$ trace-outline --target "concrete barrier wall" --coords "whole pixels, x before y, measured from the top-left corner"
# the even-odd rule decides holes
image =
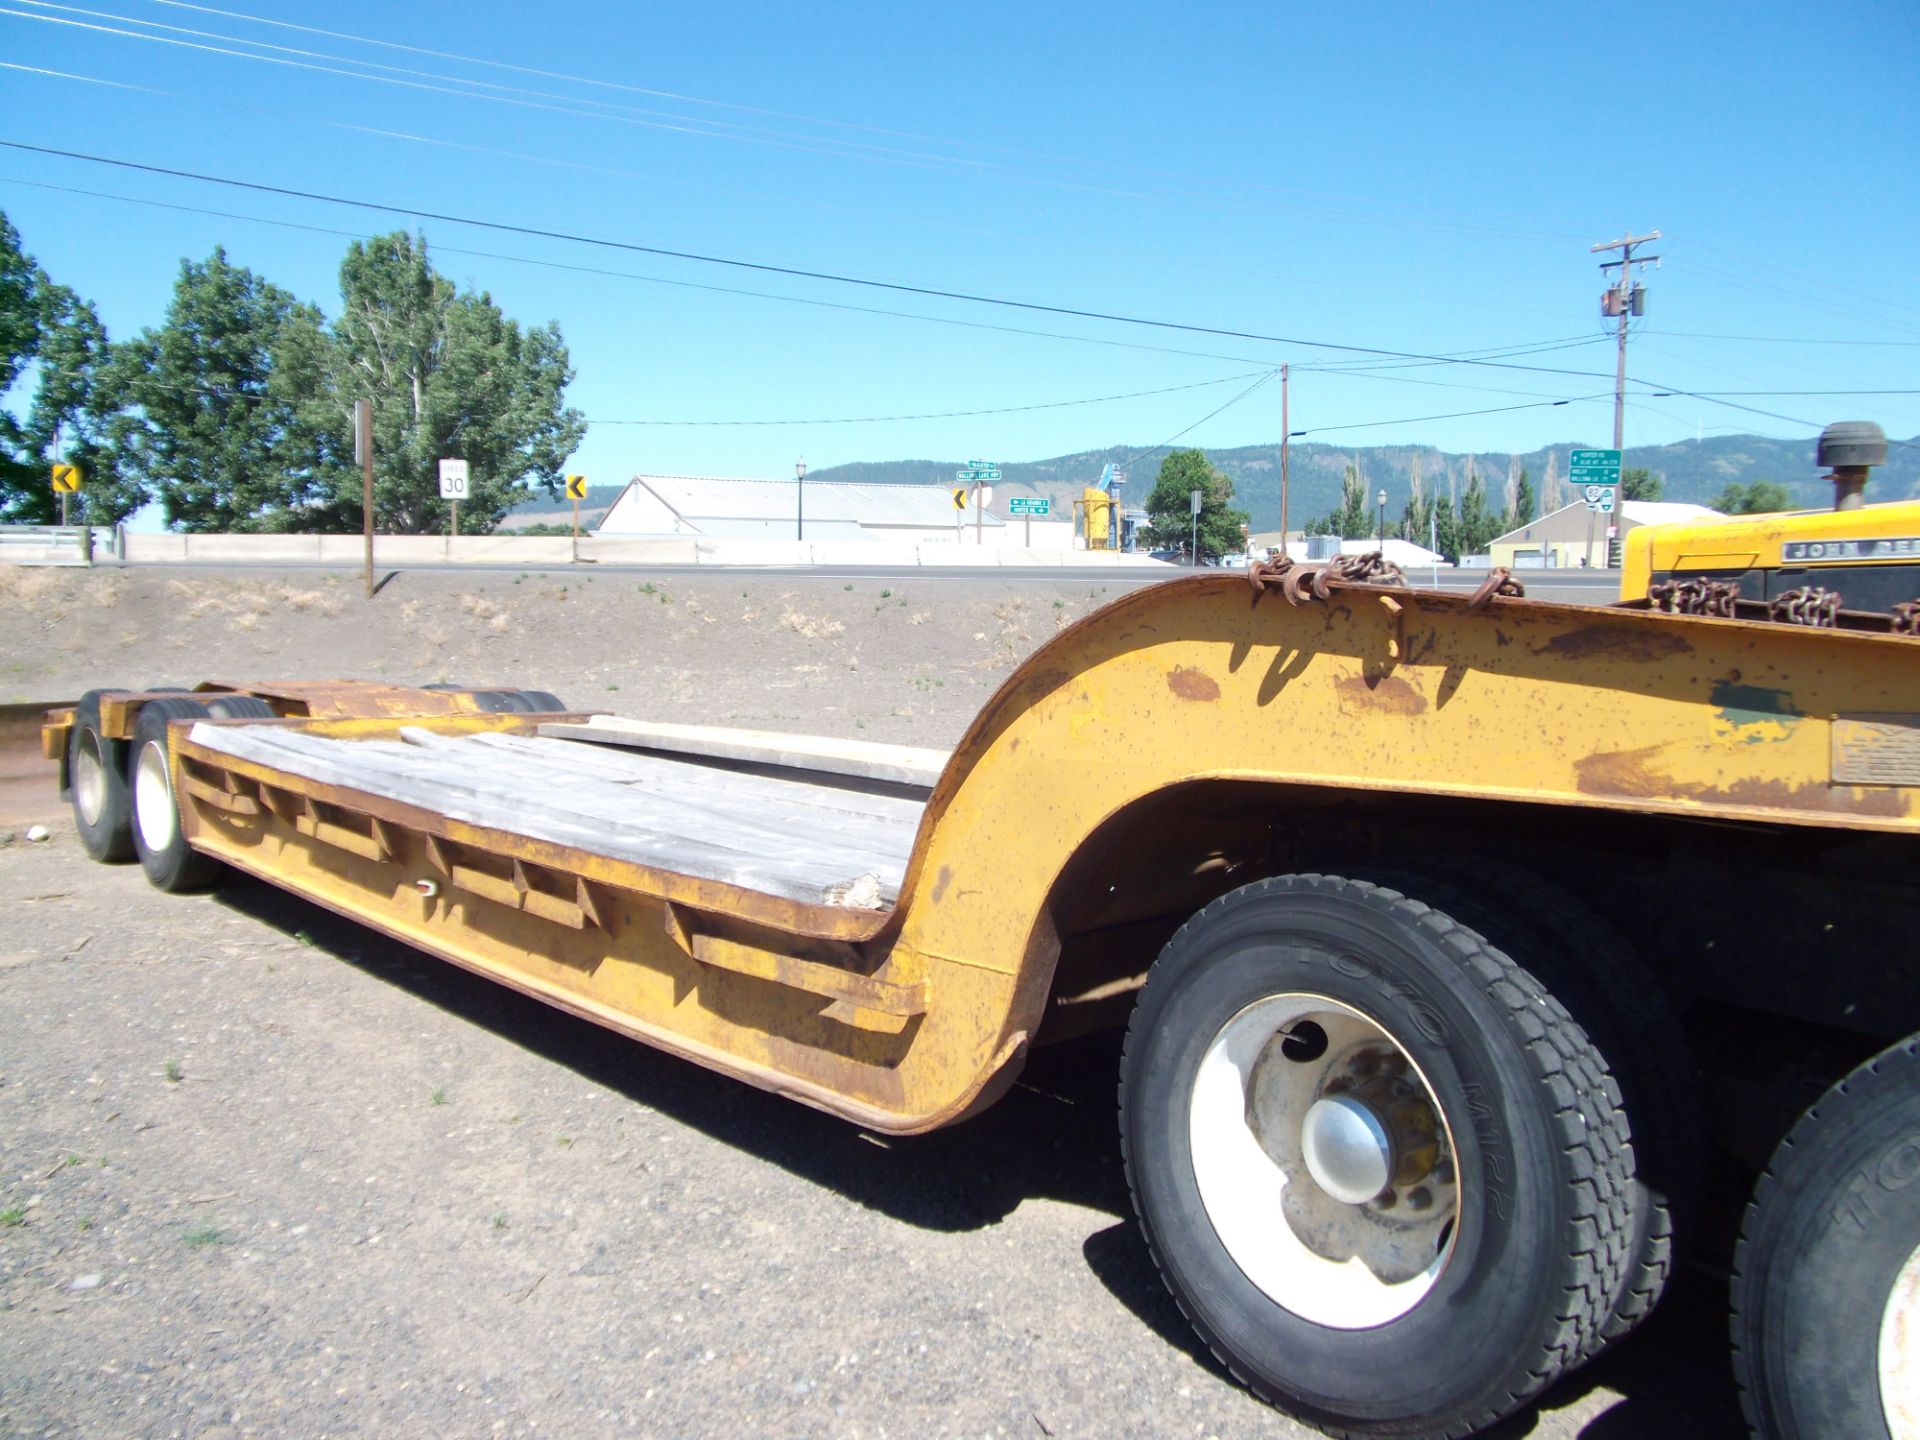
[[[722,565],[784,567],[820,565],[913,568],[1071,566],[1140,566],[1170,568],[1145,556],[1063,548],[883,541],[588,537],[576,542],[579,562],[673,566]],[[364,540],[357,535],[162,534],[128,534],[126,559],[132,564],[255,563],[291,562],[359,565],[364,557]],[[375,568],[450,564],[557,567],[575,563],[576,544],[570,537],[494,535],[469,537],[381,536],[375,539]]]

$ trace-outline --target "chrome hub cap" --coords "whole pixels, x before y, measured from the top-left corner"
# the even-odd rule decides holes
[[[96,732],[89,728],[80,732],[72,767],[70,782],[76,807],[88,826],[98,824],[105,807],[106,779],[105,763],[100,751],[100,740]]]
[[[134,781],[134,811],[140,838],[149,852],[162,852],[172,844],[177,832],[177,820],[168,770],[168,760],[164,743],[149,741],[141,747],[135,766]]]
[[[1413,1309],[1432,1287],[1452,1255],[1460,1198],[1450,1131],[1424,1077],[1395,1037],[1359,1011],[1327,997],[1289,993],[1260,1000],[1226,1022],[1201,1060],[1189,1111],[1195,1180],[1214,1231],[1243,1273],[1276,1303],[1317,1324],[1355,1329],[1381,1325]]]

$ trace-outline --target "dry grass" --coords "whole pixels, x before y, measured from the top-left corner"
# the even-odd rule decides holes
[[[809,640],[826,639],[844,632],[845,626],[842,622],[823,616],[811,616],[790,607],[782,613],[779,622],[780,628],[791,630]]]

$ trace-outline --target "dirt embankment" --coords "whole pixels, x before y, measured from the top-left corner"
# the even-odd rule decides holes
[[[0,569],[0,604],[12,619],[0,635],[0,703],[67,699],[100,684],[139,687],[224,680],[338,677],[516,686],[554,691],[573,705],[678,721],[810,730],[925,745],[951,744],[1000,680],[1039,643],[1121,590],[1113,585],[1017,579],[984,581],[912,577],[887,581],[707,575],[649,579],[628,574],[402,572],[368,602],[357,577],[346,573]]]

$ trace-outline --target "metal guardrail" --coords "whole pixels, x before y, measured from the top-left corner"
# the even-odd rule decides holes
[[[93,564],[93,526],[0,525],[0,563],[35,565],[65,565],[84,566]]]

